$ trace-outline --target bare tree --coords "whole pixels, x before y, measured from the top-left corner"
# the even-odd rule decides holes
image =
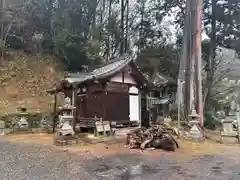
[[[211,80],[212,78],[211,89],[211,94],[209,94],[209,100],[213,98],[217,95],[221,93],[227,94],[230,92],[232,92],[232,88],[231,84],[229,84],[228,80],[224,81],[224,79],[228,79],[233,70],[233,67],[236,63],[237,58],[236,54],[233,56],[228,56],[225,51],[226,49],[224,48],[218,48],[220,49],[219,52],[217,48],[216,53],[217,51],[216,55],[212,68],[211,73],[212,75]],[[207,87],[208,79],[205,79],[205,87]],[[208,89],[206,89],[204,90],[208,91]],[[222,51],[221,49],[222,49],[224,50]],[[206,92],[203,93],[206,94]]]

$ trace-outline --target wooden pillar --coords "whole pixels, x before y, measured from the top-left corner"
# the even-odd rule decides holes
[[[72,86],[72,106],[75,107],[76,107],[76,96],[77,94],[76,95],[77,90],[77,86],[78,85],[74,84]],[[74,132],[75,132],[76,122],[76,108],[73,110],[73,119],[72,123]]]
[[[55,88],[54,95],[54,99],[53,114],[53,127],[52,132],[55,133],[56,124],[57,116],[57,91]]]
[[[141,94],[139,90],[139,96],[138,94],[139,100],[139,127],[143,126],[142,125],[142,119],[141,114],[142,110],[141,103]]]
[[[149,97],[147,92],[146,94],[146,98],[145,96],[146,100],[146,110],[149,110],[148,101],[149,98],[147,97]]]
[[[165,88],[164,97],[167,97],[168,96],[169,88],[168,86]]]

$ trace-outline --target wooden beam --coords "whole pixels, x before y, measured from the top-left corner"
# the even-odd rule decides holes
[[[74,84],[72,86],[72,106],[76,107],[76,102],[77,94],[77,86],[78,85]],[[77,108],[74,109],[76,110],[73,110],[73,119],[72,124],[74,132],[75,132],[76,120],[76,112]]]
[[[55,90],[54,95],[54,100],[53,115],[53,119],[54,117],[53,122],[53,127],[52,132],[55,133],[56,122],[57,116],[57,93]]]
[[[139,127],[142,127],[142,117],[141,116],[142,110],[141,97],[142,99],[141,94],[140,91],[138,97],[139,95]]]

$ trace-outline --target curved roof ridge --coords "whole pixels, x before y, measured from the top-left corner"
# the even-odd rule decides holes
[[[79,73],[71,74],[74,76],[71,76],[65,79],[71,83],[81,83],[95,78],[97,79],[106,77],[118,72],[131,62],[133,59],[132,57],[126,54],[118,58],[110,63],[106,64],[101,67],[97,68],[90,72],[86,73]]]
[[[132,61],[132,58],[129,56],[124,55],[124,56],[119,57],[117,61],[116,59],[114,62],[107,64],[106,65],[96,69],[91,72],[90,71],[91,76],[95,77],[98,76],[104,76],[105,74],[110,75],[114,73],[115,73],[123,68]]]

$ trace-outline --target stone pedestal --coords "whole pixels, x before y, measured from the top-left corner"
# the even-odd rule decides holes
[[[186,137],[187,140],[190,140],[195,142],[199,142],[205,140],[204,134],[197,121],[193,122],[192,121],[192,126]]]
[[[74,136],[75,134],[75,133],[72,126],[71,126],[69,122],[65,121],[67,122],[64,122],[62,126],[59,130],[60,134],[63,136],[68,136],[66,135]]]

